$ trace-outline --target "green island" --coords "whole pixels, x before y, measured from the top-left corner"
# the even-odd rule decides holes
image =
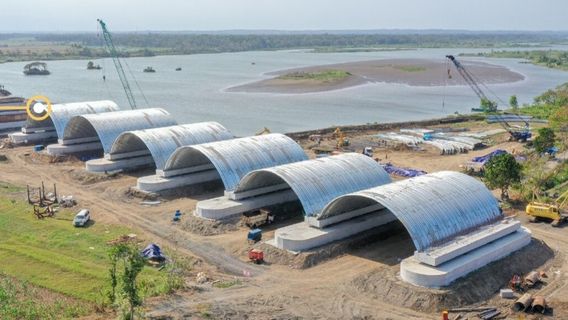
[[[485,53],[467,54],[460,54],[460,56],[488,57],[489,58],[508,58],[525,59],[532,64],[550,68],[564,70],[568,71],[568,51],[556,50],[538,50],[522,51],[518,50],[516,51],[503,50],[499,51],[493,51]]]
[[[0,260],[0,319],[51,319],[74,318],[90,314],[107,306],[106,295],[110,288],[109,275],[109,247],[106,243],[122,235],[132,233],[132,230],[123,227],[95,222],[86,229],[72,227],[73,212],[62,208],[53,218],[37,219],[30,205],[23,201],[14,199],[25,197],[25,190],[0,181]],[[175,288],[168,287],[172,282],[167,278],[170,274],[146,265],[139,276],[140,295],[144,298],[168,293]]]
[[[415,66],[410,65],[406,66],[394,66],[394,70],[395,69],[406,72],[422,72],[428,70],[424,67],[420,66]]]
[[[347,71],[339,70],[321,70],[323,71],[309,72],[303,72],[301,71],[288,73],[277,77],[277,79],[284,80],[309,80],[321,82],[334,82],[343,80],[348,78],[353,75]]]

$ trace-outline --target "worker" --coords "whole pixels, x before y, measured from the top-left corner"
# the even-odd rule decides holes
[[[106,79],[106,75],[103,75],[103,80],[105,83]]]

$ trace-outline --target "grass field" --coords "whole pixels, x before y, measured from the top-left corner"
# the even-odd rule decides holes
[[[0,273],[86,302],[100,302],[104,291],[108,288],[108,262],[106,242],[121,235],[133,232],[123,227],[107,225],[95,222],[87,228],[74,228],[72,224],[73,212],[66,210],[57,213],[55,218],[37,219],[32,212],[32,207],[23,201],[14,199],[23,199],[23,194],[18,188],[0,183],[0,244]],[[139,278],[143,296],[152,296],[167,292],[167,274],[147,266]]]
[[[294,72],[282,75],[278,77],[278,79],[287,80],[310,80],[324,82],[330,82],[342,80],[347,78],[351,76],[351,73],[345,71],[339,70],[322,70],[324,71],[312,72]]]

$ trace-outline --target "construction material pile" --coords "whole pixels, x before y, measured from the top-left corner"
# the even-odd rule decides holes
[[[405,144],[408,146],[415,147],[422,143],[430,145],[440,150],[440,154],[444,155],[448,155],[467,152],[483,146],[483,144],[481,140],[474,137],[461,134],[458,135],[434,130],[419,128],[400,129],[400,133],[391,132],[384,134],[377,134],[376,137],[387,141],[401,144]]]
[[[416,169],[408,168],[404,168],[395,166],[390,163],[388,163],[383,166],[385,170],[387,173],[399,176],[406,177],[414,177],[426,174],[428,173],[424,171]]]

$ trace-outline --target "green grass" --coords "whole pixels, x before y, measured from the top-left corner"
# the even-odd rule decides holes
[[[235,280],[230,280],[215,282],[213,285],[214,287],[219,288],[228,288],[232,287],[236,285],[240,285],[241,283],[242,282],[238,279],[233,279]]]
[[[426,71],[426,69],[425,67],[415,66],[394,66],[393,68],[401,71],[408,72],[421,72]]]
[[[81,302],[59,296],[53,297],[46,297],[46,293],[40,289],[24,281],[19,281],[7,276],[0,275],[0,319],[9,320],[14,319],[70,319],[89,314],[92,311]]]
[[[0,182],[0,272],[20,280],[75,298],[88,302],[100,302],[102,292],[108,288],[108,259],[106,242],[123,234],[131,233],[131,230],[122,227],[96,223],[96,213],[94,217],[95,223],[87,228],[74,228],[72,224],[73,212],[66,210],[57,213],[55,218],[37,219],[32,212],[32,207],[23,201],[13,199],[13,193],[21,189]],[[146,267],[139,277],[143,296],[151,296],[158,295],[167,291],[166,283],[167,275],[151,267]]]
[[[499,51],[493,51],[484,53],[470,54],[460,54],[460,56],[479,56],[495,58],[510,58],[525,59],[533,64],[555,69],[565,70],[568,71],[568,51],[560,50],[538,50],[522,51],[518,50],[514,51],[510,50],[501,50]]]
[[[287,80],[311,80],[325,82],[330,82],[342,80],[347,78],[351,76],[351,73],[345,71],[339,70],[322,70],[324,71],[310,72],[294,72],[279,76],[278,79]]]
[[[555,113],[560,107],[558,106],[548,104],[542,105],[538,104],[534,104],[529,106],[524,106],[520,108],[519,108],[518,112],[522,114],[532,116],[539,119],[549,119],[551,115]]]

